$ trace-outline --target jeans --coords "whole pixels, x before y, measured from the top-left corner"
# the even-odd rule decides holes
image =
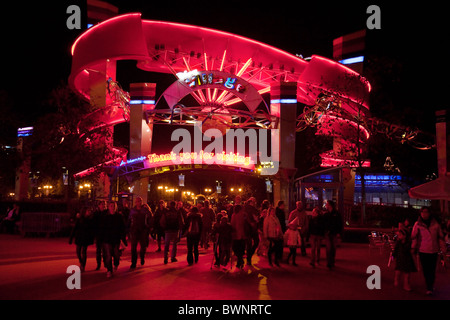
[[[112,272],[113,270],[113,261],[115,267],[118,267],[120,259],[120,252],[119,250],[120,244],[117,244],[103,243],[103,251],[102,249],[104,265],[107,270],[107,271]]]
[[[423,274],[425,279],[427,290],[432,291],[434,286],[436,269],[437,264],[438,254],[436,253],[423,253],[419,252],[419,258],[422,266]]]
[[[85,245],[77,245],[76,248],[76,252],[78,259],[80,263],[80,267],[83,269],[85,268],[87,259],[87,246]]]
[[[245,252],[246,242],[246,240],[245,239],[241,239],[237,240],[235,238],[232,243],[232,248],[237,258],[237,267],[242,267],[244,263],[243,257]]]
[[[301,240],[301,244],[300,248],[301,250],[301,254],[302,256],[306,256],[306,235],[303,231],[302,233],[299,229],[299,232]]]
[[[268,252],[267,254],[269,263],[270,265],[272,262],[272,254],[274,254],[275,261],[276,265],[280,259],[281,261],[282,256],[283,244],[283,239],[269,238],[269,243],[270,241]]]
[[[310,235],[311,247],[311,263],[314,264],[320,260],[320,251],[321,243],[323,238],[322,236],[314,235]]]
[[[219,243],[218,247],[219,255],[219,262],[222,266],[226,266],[228,263],[230,259],[231,243]]]
[[[137,251],[137,246],[139,242],[140,248],[140,257],[142,261],[144,260],[146,252],[146,250],[148,246],[148,234],[145,232],[142,233],[130,234],[131,250],[131,258],[132,266],[136,266],[138,256]]]
[[[247,254],[247,263],[251,265],[251,261],[252,257],[259,245],[259,236],[258,232],[254,232],[247,240],[246,246]]]
[[[178,231],[166,231],[164,239],[165,239],[164,257],[165,261],[167,261],[170,247],[170,243],[173,243],[172,248],[171,255],[171,259],[175,259],[177,251],[178,235]]]
[[[96,240],[96,255],[97,267],[100,268],[102,260],[102,255],[103,245],[100,241]]]
[[[336,235],[332,234],[326,234],[325,237],[326,246],[327,266],[328,268],[334,267],[335,263],[336,249],[335,241],[336,239]]]
[[[187,235],[187,261],[190,266],[194,261],[197,263],[199,255],[199,253],[198,248],[200,239],[200,235]]]

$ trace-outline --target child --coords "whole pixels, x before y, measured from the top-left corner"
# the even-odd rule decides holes
[[[407,231],[403,229],[399,229],[397,233],[397,242],[394,249],[393,255],[396,260],[395,275],[394,285],[397,286],[399,285],[399,279],[402,274],[403,276],[403,288],[407,291],[411,291],[410,282],[410,273],[413,272],[417,272],[417,271],[411,251],[411,239],[407,235]]]
[[[296,217],[294,220],[289,223],[288,228],[286,231],[285,236],[285,242],[286,244],[289,248],[290,252],[287,259],[287,263],[289,264],[289,260],[292,255],[293,258],[293,266],[297,266],[296,262],[295,261],[296,257],[296,253],[297,247],[300,247],[301,243],[301,238],[298,229],[298,220]]]

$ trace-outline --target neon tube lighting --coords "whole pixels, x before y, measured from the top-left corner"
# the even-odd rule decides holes
[[[257,92],[260,94],[264,94],[270,92],[271,89],[270,86],[269,87],[262,89],[261,89]]]
[[[205,70],[208,71],[207,56],[206,52],[204,52],[205,67]]]
[[[273,99],[275,100],[271,100],[271,104],[297,104],[297,99]]]
[[[98,28],[99,27],[117,20],[131,16],[141,16],[141,13],[129,13],[131,14],[126,14],[114,17],[105,21],[101,22],[94,26],[88,29],[82,34],[77,38],[72,46],[71,51],[72,56],[73,56],[75,49],[75,48],[79,41],[94,30]]]
[[[345,69],[346,70],[350,73],[356,76],[360,76],[363,77],[361,75],[352,69],[342,64],[339,64],[335,61],[319,56],[315,56],[312,58],[322,60],[322,61],[326,61],[329,63],[337,65]],[[370,83],[364,77],[362,78],[366,80],[365,83],[366,87],[367,86],[369,92],[371,92],[372,88]]]
[[[186,29],[192,29],[210,32],[223,36],[231,38],[234,38],[251,43],[271,50],[289,58],[301,61],[306,62],[306,61],[294,55],[282,50],[267,44],[248,38],[238,35],[214,29],[185,24],[169,22],[158,21],[152,20],[142,20],[143,23],[154,24],[163,24],[170,25],[178,27],[182,27]]]
[[[223,56],[222,58],[221,65],[219,69],[219,71],[223,71],[223,68],[226,55],[227,51],[228,50],[224,50]]]
[[[149,105],[153,105],[155,104],[155,100],[131,100],[130,103],[132,105],[144,104]]]
[[[351,125],[356,129],[358,130],[360,129],[365,133],[367,141],[370,137],[370,133],[369,132],[364,126],[360,125],[358,127],[358,124],[356,122],[339,117],[331,115],[324,115],[320,118],[323,119],[327,118],[339,120],[345,122],[346,122]]]
[[[344,65],[350,65],[352,64],[364,62],[364,56],[357,56],[359,57],[348,58],[348,59],[341,60],[338,62]]]
[[[252,58],[249,58],[248,60],[241,69],[236,75],[239,77],[243,74],[248,67],[252,61]]]

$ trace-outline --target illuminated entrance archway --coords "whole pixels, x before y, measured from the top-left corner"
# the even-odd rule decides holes
[[[137,67],[145,71],[173,74],[178,81],[163,95],[169,106],[167,110],[158,108],[156,100],[130,96],[131,111],[138,109],[135,122],[131,114],[130,123],[134,134],[133,141],[141,144],[138,148],[130,150],[128,157],[132,159],[151,154],[151,150],[143,150],[144,144],[151,139],[152,125],[158,123],[186,124],[196,119],[212,126],[221,125],[225,128],[239,128],[258,127],[268,129],[280,129],[280,172],[275,178],[280,182],[274,186],[275,201],[281,199],[290,202],[289,190],[295,170],[293,145],[297,124],[297,103],[304,104],[312,108],[317,105],[323,95],[334,95],[339,102],[339,109],[333,111],[337,121],[342,121],[339,112],[344,111],[353,115],[358,111],[368,112],[367,98],[371,85],[356,72],[334,61],[315,55],[308,61],[258,41],[221,31],[177,23],[143,20],[138,12],[115,17],[90,28],[77,39],[72,47],[73,62],[69,82],[76,92],[88,99],[99,108],[92,116],[94,120],[108,126],[126,121],[119,109],[112,117],[111,111],[113,107],[117,111],[117,101],[112,101],[107,92],[108,79],[116,80],[116,61],[121,60],[137,60]],[[184,107],[180,100],[187,95],[193,96],[196,105]],[[270,107],[264,104],[261,95],[270,93]],[[122,153],[122,158],[115,163],[117,167],[126,156]],[[192,72],[199,69],[198,74]],[[87,126],[86,130],[94,128]]]

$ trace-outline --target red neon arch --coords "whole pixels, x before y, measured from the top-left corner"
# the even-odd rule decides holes
[[[299,85],[298,95],[299,101],[309,104],[313,104],[317,95],[324,91],[338,93],[351,103],[362,103],[367,109],[367,95],[371,89],[369,83],[352,70],[334,61],[316,55],[308,62],[284,51],[258,41],[222,31],[184,24],[159,21],[141,20],[141,13],[130,13],[107,20],[89,29],[78,38],[72,46],[73,62],[69,82],[76,91],[88,98],[89,72],[98,71],[106,59],[114,60],[135,59],[139,68],[149,71],[166,73],[179,72],[187,69],[186,60],[196,60],[192,63],[203,64],[203,70],[222,68],[234,66],[238,71],[251,58],[251,63],[241,75],[244,80],[248,81],[259,90],[267,87],[282,80],[289,81],[297,81]],[[167,58],[159,57],[158,52],[164,47]]]
[[[222,31],[202,27],[170,22],[142,20],[140,13],[130,13],[107,20],[89,29],[76,39],[71,49],[73,57],[71,73],[69,77],[69,83],[74,90],[86,98],[90,100],[90,73],[104,72],[106,61],[129,60],[136,60],[139,68],[147,71],[171,73],[187,70],[198,65],[200,70],[218,70],[228,72],[232,69],[256,88],[260,92],[266,92],[269,87],[282,81],[298,82],[297,100],[308,105],[314,105],[319,94],[328,93],[338,95],[342,100],[342,108],[351,115],[355,115],[360,107],[368,111],[367,97],[372,88],[366,79],[347,67],[324,57],[315,56],[308,62],[282,50],[252,39]],[[106,109],[91,116],[100,118],[105,125],[112,125],[124,120],[117,117],[108,119]]]

